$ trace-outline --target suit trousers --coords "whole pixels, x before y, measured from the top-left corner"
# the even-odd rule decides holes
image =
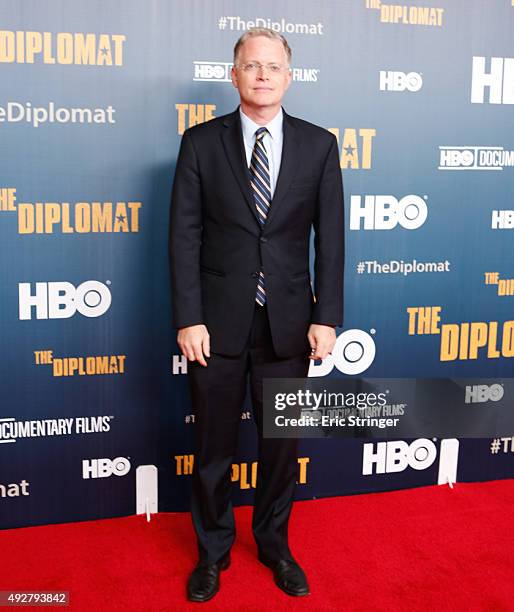
[[[288,523],[293,501],[298,470],[297,457],[297,438],[263,438],[263,378],[305,378],[309,368],[308,354],[304,354],[289,358],[278,358],[274,351],[266,306],[256,305],[251,330],[245,349],[239,356],[233,358],[212,353],[206,368],[192,361],[187,369],[195,418],[196,447],[191,504],[192,520],[197,535],[200,563],[216,563],[230,550],[235,538],[235,525],[231,500],[231,467],[235,457],[243,404],[249,379],[254,418],[258,432],[258,465],[252,527],[260,555],[270,562],[292,558],[288,543]]]

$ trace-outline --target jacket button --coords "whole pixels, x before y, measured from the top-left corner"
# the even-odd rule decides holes
[[[269,240],[265,237],[260,237],[260,241],[261,243],[265,243]]]

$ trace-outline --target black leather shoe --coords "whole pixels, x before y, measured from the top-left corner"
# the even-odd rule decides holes
[[[219,589],[220,583],[219,577],[220,571],[227,569],[230,565],[230,555],[228,554],[218,562],[213,564],[207,564],[199,562],[193,571],[188,581],[187,588],[187,595],[189,600],[193,602],[206,602],[213,598],[217,593]]]
[[[259,560],[273,571],[274,579],[276,585],[287,594],[293,596],[304,596],[310,594],[306,576],[301,567],[294,561],[284,559],[274,563],[259,555]]]

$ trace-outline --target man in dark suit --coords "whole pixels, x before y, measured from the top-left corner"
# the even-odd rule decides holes
[[[258,436],[259,463],[252,525],[260,561],[272,569],[276,584],[288,594],[299,596],[310,593],[305,574],[293,557],[288,544],[288,521],[292,506],[298,466],[296,439],[263,438],[262,381],[266,378],[302,378],[308,375],[309,359],[324,359],[336,343],[335,327],[342,324],[343,276],[343,193],[336,138],[326,130],[285,114],[280,103],[291,81],[290,49],[285,38],[271,30],[256,29],[246,32],[235,45],[232,81],[240,95],[240,107],[235,112],[189,129],[184,134],[177,163],[171,207],[170,244],[174,319],[180,349],[189,361],[188,373],[195,416],[196,445],[191,512],[198,541],[199,561],[188,582],[188,598],[193,601],[208,601],[219,590],[219,572],[229,566],[235,530],[231,500],[230,472],[237,445],[237,436],[248,377]],[[312,291],[309,273],[309,241],[312,226],[315,232],[315,298]]]

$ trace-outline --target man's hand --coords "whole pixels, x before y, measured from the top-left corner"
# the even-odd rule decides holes
[[[202,324],[181,328],[178,333],[177,341],[182,353],[189,361],[193,361],[197,360],[202,366],[206,367],[207,363],[205,359],[210,357],[210,337],[206,326]]]
[[[311,324],[308,333],[308,339],[312,350],[309,358],[312,360],[324,359],[332,351],[336,341],[336,336],[335,329],[331,326],[316,324]]]

